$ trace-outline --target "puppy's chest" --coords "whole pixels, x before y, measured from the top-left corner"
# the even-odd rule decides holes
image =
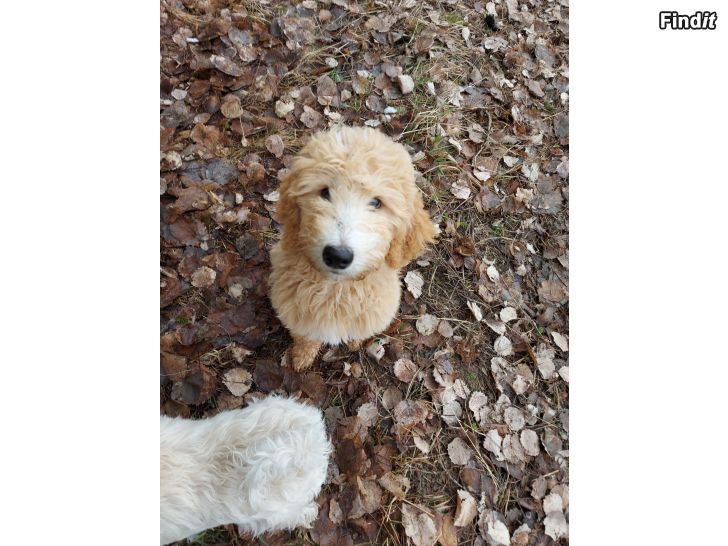
[[[395,273],[390,279],[380,279],[380,283],[340,283],[332,283],[321,290],[314,292],[308,306],[308,319],[312,336],[329,343],[334,343],[365,339],[381,332],[391,323],[399,307],[400,293],[399,283]]]
[[[295,267],[284,273],[279,269],[274,276],[274,305],[283,323],[292,333],[331,344],[368,338],[381,332],[390,324],[396,314],[400,299],[400,285],[397,272],[392,270],[379,271],[361,280],[336,282],[309,275],[311,270],[299,271]]]

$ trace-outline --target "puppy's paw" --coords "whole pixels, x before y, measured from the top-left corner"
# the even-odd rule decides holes
[[[294,343],[290,353],[290,361],[293,368],[296,372],[304,371],[310,368],[318,355],[319,350],[322,344],[318,342],[294,336]]]
[[[363,340],[353,340],[346,343],[347,347],[350,352],[357,352],[362,348],[363,344]]]
[[[293,369],[297,372],[302,372],[308,370],[312,366],[316,356],[304,355],[298,355],[297,357],[294,353],[291,357],[291,361]]]

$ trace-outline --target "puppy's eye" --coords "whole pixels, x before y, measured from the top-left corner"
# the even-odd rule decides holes
[[[382,204],[380,199],[378,198],[374,198],[369,203],[373,208],[378,209],[380,208]]]
[[[320,196],[324,199],[328,201],[332,200],[331,199],[330,191],[328,187],[325,188],[320,191]]]

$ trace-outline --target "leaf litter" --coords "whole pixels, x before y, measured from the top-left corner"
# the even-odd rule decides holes
[[[295,395],[324,410],[334,449],[329,476],[318,502],[321,509],[312,529],[261,537],[269,544],[543,544],[568,542],[568,179],[568,8],[565,3],[475,2],[375,3],[365,11],[355,2],[174,2],[161,3],[160,160],[161,247],[161,412],[200,419],[268,394]],[[437,244],[402,272],[403,293],[400,311],[390,328],[355,352],[331,347],[309,373],[297,374],[281,363],[291,341],[272,311],[267,294],[270,248],[279,235],[277,187],[310,133],[337,123],[374,126],[402,143],[413,159],[423,200],[440,232]],[[218,544],[254,544],[254,540],[230,528],[220,530]]]

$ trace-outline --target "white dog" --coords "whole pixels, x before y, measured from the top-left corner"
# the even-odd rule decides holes
[[[252,403],[245,409],[226,411],[208,419],[194,420],[161,416],[160,468],[161,474],[160,509],[161,545],[177,541],[215,526],[234,523],[255,535],[270,531],[291,529],[310,525],[317,515],[318,507],[314,500],[325,480],[331,447],[326,434],[321,412],[315,408],[288,398],[269,397]]]

